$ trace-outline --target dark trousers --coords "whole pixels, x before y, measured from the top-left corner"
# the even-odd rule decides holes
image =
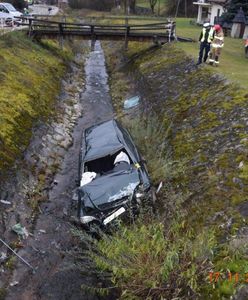
[[[201,42],[200,47],[198,62],[198,64],[202,63],[202,57],[204,61],[205,63],[208,57],[208,54],[210,50],[210,43],[206,42]]]

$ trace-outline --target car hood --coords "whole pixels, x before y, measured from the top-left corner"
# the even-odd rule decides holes
[[[135,189],[140,183],[139,174],[137,169],[132,169],[130,170],[117,172],[102,176],[95,179],[91,182],[79,188],[84,194],[84,206],[92,208],[97,207],[104,204],[110,203],[128,196],[132,195]]]
[[[21,17],[23,14],[22,13],[18,11],[13,11],[15,12],[10,12],[10,15],[13,17]]]

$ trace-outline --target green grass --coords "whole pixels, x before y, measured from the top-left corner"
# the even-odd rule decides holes
[[[141,7],[150,8],[150,1],[148,0],[137,0],[137,6]],[[155,8],[155,12],[157,11],[159,3],[160,1],[160,8],[166,7],[165,6],[167,2],[167,0],[158,0],[156,5]]]
[[[107,66],[110,73],[110,87],[114,105],[120,116],[124,98],[128,97],[134,82],[141,82],[142,93],[146,95],[145,103],[148,111],[152,111],[154,118],[149,115],[145,123],[126,117],[132,135],[142,154],[148,162],[149,173],[154,183],[164,181],[164,187],[158,195],[159,210],[162,214],[165,225],[165,241],[160,240],[164,247],[168,246],[179,255],[180,264],[172,269],[162,285],[175,286],[183,292],[179,296],[173,290],[167,295],[163,295],[165,299],[184,299],[228,299],[241,284],[232,284],[226,281],[225,277],[229,269],[242,275],[246,270],[246,255],[242,252],[238,254],[237,248],[232,254],[235,244],[243,242],[238,238],[232,245],[221,241],[228,236],[232,240],[238,229],[247,224],[247,220],[240,215],[237,209],[237,205],[246,201],[248,173],[246,149],[247,139],[245,120],[247,113],[247,98],[235,84],[226,84],[215,76],[216,68],[195,68],[191,65],[191,61],[181,49],[183,45],[196,47],[196,58],[198,53],[198,44],[179,43],[156,48],[146,44],[130,42],[128,51],[123,54],[129,63],[127,67],[119,68],[118,59],[124,61],[120,56],[122,44],[118,44],[121,49],[105,49]],[[122,272],[121,268],[122,254],[115,252],[115,258],[105,257],[108,264],[107,269],[114,273],[114,281],[123,291],[128,290],[130,300],[130,292],[136,292],[130,286],[143,272],[141,266],[134,277],[117,276]],[[131,251],[121,251],[122,245],[125,245],[125,237],[119,235],[109,242],[114,250],[125,252],[125,257],[132,255]],[[180,19],[185,25],[181,31],[184,36],[194,34],[197,38],[201,28],[189,25],[188,20]],[[206,257],[203,250],[209,238],[216,239],[218,245],[209,248],[214,256]],[[166,230],[173,224],[183,228],[177,234],[174,230],[174,240],[167,244],[170,237]],[[222,277],[218,284],[210,284],[209,271],[220,272]],[[184,246],[188,243],[193,243],[188,255],[184,255]],[[242,181],[244,189],[234,182],[234,177]],[[176,212],[182,216],[182,220],[174,223]],[[137,299],[147,299],[145,294],[136,294]],[[146,233],[149,237],[149,224],[154,223],[149,219]],[[155,288],[161,286],[161,282],[153,281]],[[126,235],[132,239],[132,233],[127,228]],[[152,260],[150,267],[154,261],[148,252],[145,257]],[[242,146],[245,147],[240,151],[232,150]],[[168,254],[163,252],[165,264]],[[240,162],[244,163],[242,169],[238,168]],[[144,293],[150,288],[142,286]],[[105,249],[105,245],[100,245],[100,251]],[[207,236],[212,228],[215,232]],[[192,69],[188,73],[189,65]],[[228,225],[231,218],[232,224]],[[135,75],[131,71],[135,71]]]
[[[220,57],[220,64],[218,68],[214,68],[210,66],[205,67],[214,71],[224,75],[227,79],[238,84],[248,92],[248,70],[247,65],[248,61],[245,57],[244,52],[244,43],[242,39],[234,39],[229,37],[225,37],[225,44]],[[182,18],[177,18],[177,36],[189,37],[195,39],[197,42],[201,31],[201,27],[196,25],[192,25],[189,23],[190,19]],[[178,43],[178,47],[184,50],[187,54],[191,56],[197,61],[199,50],[199,43]]]
[[[244,52],[244,43],[242,39],[234,39],[229,37],[225,37],[225,44],[220,57],[220,64],[218,68],[213,67],[209,66],[204,66],[208,69],[223,75],[230,81],[236,83],[246,91],[248,91],[248,70],[247,65],[248,61],[245,57]],[[187,55],[192,56],[197,63],[199,48],[198,39],[201,31],[201,27],[196,25],[191,25],[190,22],[191,19],[187,18],[177,18],[176,22],[177,24],[177,35],[179,36],[191,38],[195,40],[195,43],[178,43],[177,47],[185,51]],[[160,18],[137,16],[129,16],[129,25],[142,24],[146,24],[159,22],[163,22],[166,18]],[[105,21],[104,22],[108,21],[108,24],[125,24],[124,16],[117,16],[119,15],[112,16],[109,14],[104,14]],[[101,22],[103,17],[101,12],[101,19],[99,19],[99,16],[95,19]],[[95,15],[93,11],[91,16]],[[146,3],[145,1],[142,3]],[[157,31],[160,32],[161,30]]]
[[[36,122],[41,119],[45,120],[54,113],[54,104],[59,93],[60,89],[60,80],[66,69],[66,64],[71,54],[67,51],[61,51],[56,43],[52,42],[44,42],[40,45],[29,40],[23,32],[14,32],[5,35],[0,38],[0,46],[1,50],[0,57],[0,81],[1,85],[0,94],[0,124],[1,128],[0,137],[0,173],[10,167],[14,162],[20,156],[27,146],[31,137],[32,133],[31,129]]]
[[[209,286],[208,279],[208,269],[211,265],[213,254],[217,244],[214,231],[210,228],[195,235],[189,230],[185,230],[184,225],[185,223],[182,218],[175,218],[168,229],[157,219],[152,218],[141,220],[129,226],[120,226],[119,230],[110,236],[104,235],[100,241],[93,241],[86,255],[93,260],[100,277],[104,274],[112,273],[110,287],[103,288],[91,287],[89,290],[103,294],[115,288],[120,292],[118,299],[135,300],[144,299],[148,300],[171,299],[182,299],[183,295],[200,292],[202,285]],[[84,241],[88,239],[80,232],[75,233]]]
[[[225,44],[220,57],[220,64],[218,68],[213,67],[209,66],[205,66],[208,70],[222,74],[230,81],[236,83],[246,91],[248,91],[248,70],[247,65],[248,61],[245,57],[244,52],[244,43],[242,39],[234,39],[229,37],[225,37]],[[184,37],[192,38],[197,42],[193,43],[178,43],[177,47],[185,51],[187,55],[192,56],[196,62],[198,58],[199,48],[198,39],[201,31],[201,27],[196,25],[191,25],[190,22],[191,19],[187,18],[177,18],[176,22],[177,24],[177,35]],[[165,19],[160,17],[155,19],[150,17],[136,16],[129,16],[129,24],[146,24],[160,22],[164,21]],[[109,14],[101,14],[101,20],[98,18],[101,23],[103,16],[109,18],[108,23],[111,24],[113,23],[118,24],[125,24],[125,21],[122,16],[117,16],[119,15],[112,16]],[[141,1],[142,3],[146,3],[146,1]],[[91,16],[96,14],[92,12]],[[106,18],[104,22],[106,22]]]
[[[150,5],[149,0],[137,0],[137,6],[148,8],[150,8]]]

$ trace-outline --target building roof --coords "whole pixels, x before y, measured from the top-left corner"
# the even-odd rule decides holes
[[[199,0],[194,2],[193,3],[193,4],[203,6],[210,6],[210,5],[215,3],[220,5],[224,5],[229,1],[227,0]]]
[[[211,2],[220,4],[224,4],[229,0],[208,0],[208,2]]]
[[[235,16],[233,20],[233,23],[246,23],[246,18],[243,10],[242,9],[241,7],[238,12]]]
[[[192,3],[195,5],[204,6],[205,7],[209,7],[210,5],[211,4],[207,2],[203,2],[199,0],[195,2]]]

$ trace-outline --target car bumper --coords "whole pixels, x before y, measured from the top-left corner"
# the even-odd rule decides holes
[[[99,225],[104,227],[120,216],[126,212],[126,208],[123,206],[121,206],[121,207],[113,211],[112,211],[101,218],[101,219],[95,216],[85,215],[80,217],[80,220],[81,224],[87,226],[91,224],[91,223],[95,223]]]

